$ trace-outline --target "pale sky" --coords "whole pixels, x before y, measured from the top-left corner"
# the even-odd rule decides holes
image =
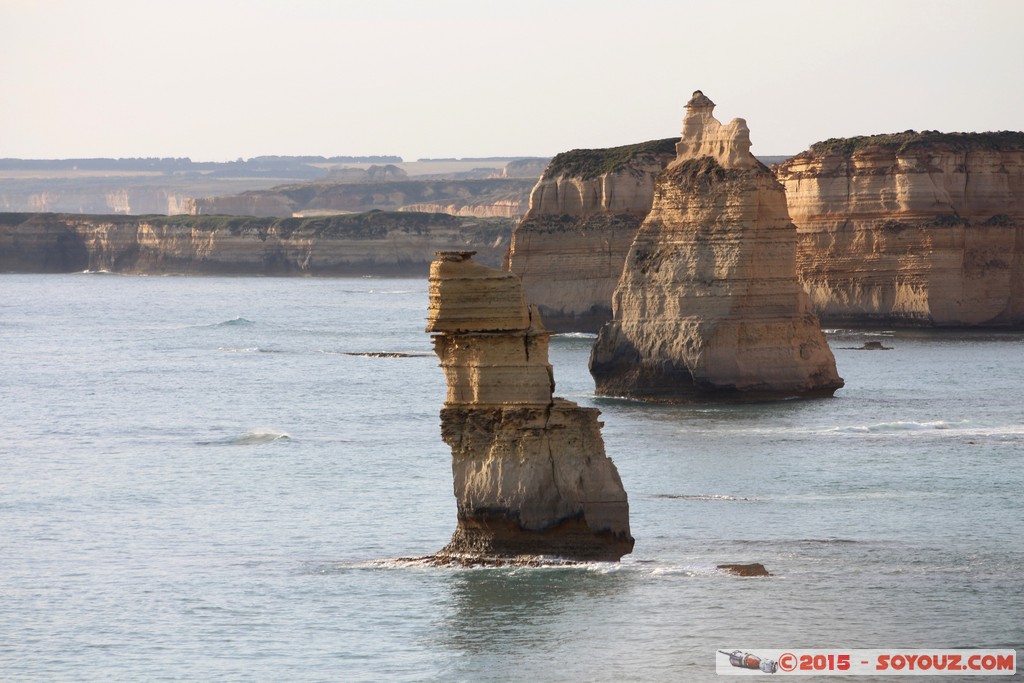
[[[755,155],[793,154],[825,138],[906,130],[979,131],[1024,129],[1024,6],[1021,0],[618,0],[0,0],[0,157],[41,158],[167,156],[219,161],[263,155],[400,155],[408,161],[423,157],[550,155],[572,148],[611,146],[679,135],[685,103],[697,88],[717,103],[716,116],[724,122],[738,116],[748,120]]]

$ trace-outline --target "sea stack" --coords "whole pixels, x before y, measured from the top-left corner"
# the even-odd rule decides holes
[[[602,327],[589,364],[599,394],[668,402],[709,399],[762,400],[795,397],[831,396],[842,384],[831,352],[796,274],[796,229],[788,215],[784,188],[752,154],[747,122],[737,118],[725,126],[713,117],[714,103],[697,90],[688,104],[676,158],[657,179],[653,204],[630,249],[612,301],[614,320]]]
[[[526,305],[519,276],[493,269],[471,261],[472,252],[439,252],[430,270],[430,307],[427,331],[433,334],[434,347],[447,381],[447,398],[441,413],[442,439],[451,446],[458,525],[450,543],[436,556],[436,560],[470,564],[536,562],[537,556],[586,561],[616,561],[632,550],[627,498],[615,465],[605,454],[598,411],[553,396],[554,380],[548,357],[549,332],[545,330],[535,309]]]

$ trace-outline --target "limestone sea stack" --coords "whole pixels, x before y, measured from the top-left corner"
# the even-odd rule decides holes
[[[544,329],[536,310],[526,306],[520,279],[516,275],[482,266],[471,259],[473,252],[439,252],[430,272],[430,307],[427,331],[433,334],[434,348],[447,379],[447,398],[441,413],[442,438],[452,449],[458,526],[450,542],[435,559],[470,564],[525,561],[540,555],[573,560],[617,560],[632,550],[627,497],[614,463],[605,455],[598,410],[553,397],[553,370],[547,359],[550,333]]]
[[[592,353],[590,367],[599,393],[650,400],[681,401],[709,398],[756,400],[790,397],[830,396],[843,385],[831,352],[796,274],[796,229],[788,215],[784,190],[764,165],[751,156],[749,130],[742,118],[723,125],[712,116],[714,103],[697,90],[688,104],[676,158],[656,182],[652,209],[641,226],[629,252],[613,298],[614,320],[603,327]]]
[[[508,259],[508,270],[521,276],[527,299],[538,306],[548,328],[554,331],[578,331],[597,332],[603,324],[612,318],[611,297],[620,275],[626,255],[638,229],[651,207],[655,179],[675,157],[674,138],[610,148],[573,150],[559,154],[551,160],[530,196],[529,210],[514,231]]]
[[[934,325],[939,326],[1024,326],[1024,132],[952,133],[906,131],[901,133],[826,140],[774,168],[786,189],[790,214],[798,229],[800,273],[818,316],[832,324]]]

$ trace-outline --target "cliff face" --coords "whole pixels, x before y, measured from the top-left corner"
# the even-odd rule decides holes
[[[790,214],[798,229],[800,273],[815,309],[824,320],[834,322],[942,325],[1024,325],[1024,133],[942,134],[908,133],[826,141],[774,168],[786,189]]]
[[[429,213],[441,213],[458,216],[475,217],[493,217],[513,219],[518,220],[523,214],[523,201],[517,197],[513,199],[498,199],[480,202],[462,203],[414,203],[403,206],[398,210]]]
[[[441,415],[443,440],[452,448],[454,486],[459,523],[450,543],[437,556],[438,561],[468,563],[514,562],[542,554],[577,560],[616,560],[632,550],[626,494],[614,464],[605,454],[597,411],[553,396],[553,372],[548,360],[549,333],[542,327],[536,310],[527,309],[518,277],[471,262],[471,252],[445,252],[431,266],[429,331],[446,377],[449,392]]]
[[[131,186],[94,188],[62,187],[55,181],[52,189],[23,191],[16,187],[8,187],[0,190],[0,211],[18,211],[47,212],[74,211],[79,213],[118,214],[180,214],[188,212],[191,200],[185,192],[171,189]]]
[[[677,158],[657,180],[652,208],[632,244],[612,302],[615,319],[602,328],[590,360],[598,394],[671,401],[708,397],[747,399],[829,395],[844,384],[836,372],[835,361],[796,276],[796,229],[788,218],[784,189],[750,153],[749,131],[741,118],[723,126],[712,115],[714,104],[698,90],[688,104]]]
[[[377,212],[373,213],[305,219],[267,219],[221,216],[136,217],[47,214],[0,214],[0,271],[41,272],[109,271],[126,273],[189,274],[426,275],[436,249],[477,248],[485,261],[498,265],[507,249],[512,221],[497,219],[473,219],[433,214]]]
[[[219,214],[271,217],[290,217],[298,214],[412,210],[429,206],[433,208],[444,207],[453,215],[492,216],[520,216],[533,183],[530,179],[511,178],[457,180],[400,180],[335,183],[323,182],[285,186],[233,195],[195,199],[191,212],[198,215]]]
[[[530,195],[530,208],[514,233],[508,259],[508,269],[521,277],[528,299],[536,302],[549,328],[556,331],[576,330],[597,331],[611,316],[611,296],[620,275],[627,251],[652,202],[655,179],[674,157],[674,139],[606,149],[576,150],[557,155],[549,165]]]

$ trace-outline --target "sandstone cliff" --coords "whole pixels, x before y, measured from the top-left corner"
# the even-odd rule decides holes
[[[489,218],[495,217],[513,219],[518,221],[524,212],[524,204],[522,199],[517,197],[508,199],[494,199],[477,202],[461,203],[414,203],[403,206],[398,210],[428,213],[441,213],[458,216]]]
[[[786,190],[790,215],[798,228],[800,275],[819,317],[833,324],[1014,325],[1024,325],[1024,133],[908,133],[828,140],[774,168]]]
[[[549,334],[540,323],[539,314],[526,306],[518,277],[470,261],[471,252],[442,252],[431,266],[429,331],[446,377],[449,392],[441,415],[443,440],[452,448],[454,485],[459,523],[451,541],[436,557],[442,562],[477,563],[520,561],[525,556],[547,555],[576,560],[616,560],[632,550],[627,498],[615,466],[605,453],[597,411],[552,396],[554,381],[548,358]]]
[[[476,248],[484,261],[498,266],[507,248],[513,222],[502,219],[474,219],[435,214],[376,212],[308,219],[275,219],[222,216],[106,216],[54,214],[0,214],[0,272],[73,272],[86,270],[152,274],[363,275],[426,275],[436,250]]]
[[[297,214],[363,212],[374,210],[395,211],[416,206],[447,207],[447,213],[478,216],[520,216],[533,183],[531,179],[513,178],[455,180],[451,179],[423,180],[415,179],[335,183],[321,182],[290,185],[232,195],[196,199],[191,212],[198,215],[213,214],[246,215],[266,217],[290,217]]]
[[[549,328],[556,331],[582,330],[596,332],[603,323],[611,319],[611,296],[619,277],[628,249],[652,203],[654,180],[674,157],[675,138],[607,149],[575,150],[557,155],[548,166],[530,195],[530,209],[514,232],[507,267],[521,277],[529,300],[536,302]]]
[[[668,401],[710,397],[757,399],[797,396],[829,396],[842,385],[831,352],[796,275],[796,228],[788,218],[784,189],[750,153],[749,131],[741,118],[723,126],[712,115],[714,104],[698,90],[688,104],[676,158],[656,182],[653,206],[633,242],[613,298],[614,320],[602,328],[590,361],[599,394]]]

